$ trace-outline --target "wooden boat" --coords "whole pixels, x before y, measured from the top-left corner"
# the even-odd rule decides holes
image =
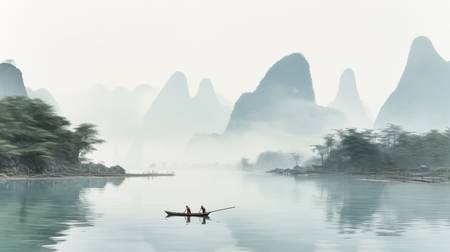
[[[184,212],[177,212],[165,211],[168,217],[169,216],[178,216],[195,217],[209,217],[207,216],[211,213],[210,212],[200,213],[194,213],[188,214]]]
[[[177,216],[194,217],[201,217],[205,218],[209,216],[209,214],[214,212],[221,211],[234,208],[235,207],[227,207],[229,208],[224,208],[211,211],[203,213],[192,213],[188,214],[184,212],[174,212],[165,210],[166,213],[168,217],[173,216]]]

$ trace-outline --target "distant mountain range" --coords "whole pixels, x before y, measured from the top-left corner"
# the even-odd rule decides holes
[[[267,72],[254,91],[242,94],[235,104],[226,129],[223,134],[205,135],[197,135],[190,141],[189,150],[190,157],[197,155],[194,161],[199,159],[208,161],[221,160],[231,161],[241,157],[255,157],[260,153],[268,150],[307,151],[316,139],[332,129],[347,125],[344,114],[336,109],[320,106],[316,102],[309,65],[303,54],[295,53],[284,57],[274,64]]]
[[[306,144],[307,140],[295,137],[315,137],[323,135],[330,130],[348,127],[372,128],[372,124],[365,111],[363,102],[359,95],[354,70],[347,69],[341,74],[337,95],[328,107],[317,105],[309,64],[302,54],[295,53],[282,58],[271,67],[253,91],[242,94],[231,109],[215,91],[210,79],[201,80],[197,93],[193,97],[189,94],[187,77],[181,72],[175,72],[159,92],[148,85],[141,85],[131,90],[124,88],[108,89],[100,85],[93,87],[85,93],[65,98],[65,103],[61,108],[68,117],[76,123],[88,121],[98,125],[103,137],[113,140],[114,148],[123,147],[125,143],[137,142],[141,145],[147,142],[176,143],[179,147],[188,142],[194,137],[191,143],[207,143],[206,148],[219,142],[236,138],[236,143],[227,146],[238,149],[249,141],[257,142],[258,147],[275,146],[271,140],[277,139],[280,148],[288,141],[293,147],[300,141]],[[382,106],[374,124],[378,128],[390,123],[404,126],[407,130],[424,131],[429,129],[450,127],[450,64],[437,53],[429,39],[425,37],[418,37],[412,43],[405,69],[397,87]],[[46,89],[26,90],[21,71],[11,62],[0,63],[0,98],[8,96],[25,96],[42,99],[59,111],[59,107],[52,95]],[[130,140],[130,136],[139,138],[139,141]],[[250,135],[254,137],[246,139],[240,137]],[[264,136],[264,141],[254,136]]]
[[[382,106],[375,123],[375,127],[382,127],[389,123],[396,124],[403,126],[409,130],[423,131],[431,129],[436,129],[445,128],[450,126],[450,63],[441,57],[436,51],[431,41],[426,37],[418,37],[413,42],[409,54],[406,66],[399,83],[397,87]]]
[[[178,142],[186,142],[195,134],[219,133],[223,131],[227,122],[229,117],[230,109],[220,101],[209,79],[205,79],[200,82],[199,88],[197,94],[193,97],[190,96],[188,88],[187,77],[181,72],[175,72],[170,78],[155,99],[144,118],[144,135],[153,139],[172,140]]]

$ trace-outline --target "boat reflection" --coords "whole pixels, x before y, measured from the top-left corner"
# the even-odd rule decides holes
[[[209,221],[211,220],[210,217],[206,216],[208,217],[196,216],[180,216],[172,215],[168,215],[167,214],[166,219],[171,218],[180,217],[184,217],[184,218],[186,222],[186,223],[190,223],[191,222],[191,218],[198,219],[201,224],[204,225],[205,225],[207,220]]]

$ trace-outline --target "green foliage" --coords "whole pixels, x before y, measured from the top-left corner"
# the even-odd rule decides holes
[[[377,131],[352,129],[339,130],[324,137],[324,144],[313,145],[313,150],[320,158],[323,166],[332,169],[355,169],[363,171],[385,169],[383,170],[396,169],[415,169],[421,167],[450,167],[450,129],[442,132],[437,130],[432,130],[423,134],[419,134],[405,131],[400,126],[394,125],[389,125],[385,128]]]
[[[361,132],[354,129],[348,129],[343,131],[340,137],[341,151],[348,163],[353,167],[358,167],[368,169],[378,168],[381,163],[381,154],[379,149],[376,144],[373,143],[373,133],[370,131],[365,131]]]
[[[39,173],[52,166],[56,166],[56,164],[77,164],[88,153],[95,150],[94,145],[104,142],[96,137],[98,133],[93,124],[83,124],[77,127],[74,131],[69,128],[70,122],[63,117],[56,115],[51,106],[48,105],[38,99],[31,99],[24,97],[8,97],[0,100],[0,170],[7,168],[17,169],[28,172]]]
[[[87,123],[84,123],[75,128],[75,146],[80,158],[84,160],[85,159],[85,155],[97,149],[94,146],[94,145],[103,143],[105,141],[97,138],[98,132],[95,125]]]

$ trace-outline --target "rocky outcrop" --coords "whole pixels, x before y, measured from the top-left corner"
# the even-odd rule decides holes
[[[23,80],[21,71],[17,67],[10,63],[0,63],[0,98],[11,96],[27,96],[27,94]]]
[[[351,69],[346,69],[342,74],[340,78],[339,85],[339,89],[337,95],[335,99],[329,106],[342,112],[345,116],[347,120],[348,125],[346,126],[351,127],[368,128],[372,126],[372,124],[369,119],[366,112],[362,101],[361,100],[357,89],[354,71]]]
[[[445,128],[450,126],[450,91],[450,63],[441,57],[435,50],[431,41],[425,37],[418,37],[413,42],[409,54],[406,66],[398,85],[381,108],[375,123],[375,127],[383,127],[387,124],[391,123],[400,125],[409,130],[424,131],[431,129]]]

